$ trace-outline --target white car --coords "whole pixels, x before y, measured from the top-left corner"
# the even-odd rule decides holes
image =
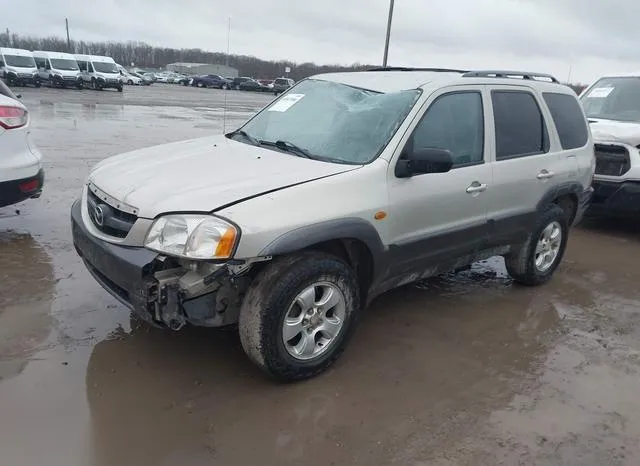
[[[620,74],[602,77],[583,91],[580,98],[588,118],[595,143],[596,168],[593,182],[594,192],[590,212],[596,214],[640,216],[640,72],[624,75]]]
[[[27,199],[39,197],[43,188],[44,172],[41,163],[41,154],[31,139],[29,127],[29,113],[23,104],[19,102],[14,94],[0,80],[0,145],[2,149],[0,159],[0,207],[11,205]]]
[[[144,81],[140,78],[131,74],[127,73],[121,73],[121,79],[124,84],[131,85],[142,85]]]

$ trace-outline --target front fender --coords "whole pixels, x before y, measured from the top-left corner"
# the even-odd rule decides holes
[[[302,250],[316,244],[333,240],[353,239],[358,240],[365,244],[372,256],[374,269],[373,274],[376,278],[385,268],[385,259],[387,250],[374,226],[362,219],[353,217],[326,221],[304,226],[281,235],[271,242],[260,252],[259,256],[274,256],[287,254]]]

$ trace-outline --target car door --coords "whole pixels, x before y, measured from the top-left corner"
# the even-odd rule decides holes
[[[405,139],[399,157],[407,150],[423,148],[434,148],[447,149],[452,153],[453,167],[449,172],[417,175],[407,178],[397,178],[394,173],[398,155],[390,164],[388,184],[391,214],[390,236],[391,240],[390,248],[391,256],[390,275],[395,276],[431,269],[451,260],[463,257],[483,249],[486,243],[487,225],[487,195],[492,191],[492,176],[487,139],[487,129],[484,122],[487,103],[481,87],[459,86],[437,92],[428,99],[423,113],[417,120],[417,124]]]
[[[536,218],[538,205],[547,192],[554,187],[555,180],[558,176],[561,155],[555,133],[551,133],[546,110],[541,103],[541,98],[535,90],[527,86],[490,86],[492,136],[495,147],[495,160],[493,164],[493,189],[487,194],[490,210],[488,214],[490,229],[491,245],[515,244],[524,240],[530,231]]]

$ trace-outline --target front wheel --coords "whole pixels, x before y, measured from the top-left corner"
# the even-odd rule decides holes
[[[204,86],[203,82],[197,82],[197,87],[201,88],[205,87]]]
[[[276,259],[256,276],[243,301],[239,322],[240,335],[243,348],[252,361],[271,376],[279,380],[289,382],[312,378],[329,368],[343,352],[355,328],[360,305],[358,284],[354,272],[345,262],[335,256],[312,252],[307,252],[288,257]]]
[[[133,81],[134,80],[129,79],[127,82],[128,85],[132,85],[134,84]]]
[[[36,88],[40,88],[41,86],[41,82],[38,80],[36,80],[34,84],[34,85]]]
[[[528,286],[537,286],[549,281],[562,260],[566,247],[569,228],[566,212],[560,207],[554,204],[541,215],[527,239],[519,248],[505,257],[505,264],[508,272],[517,283]]]
[[[118,93],[119,92],[123,92],[123,85],[119,85],[117,88]]]

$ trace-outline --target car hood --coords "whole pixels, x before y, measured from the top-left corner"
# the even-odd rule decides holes
[[[640,123],[601,119],[590,118],[590,127],[595,142],[621,142],[632,146],[636,146],[640,145]]]
[[[221,135],[156,146],[108,158],[96,165],[89,176],[89,182],[114,198],[138,210],[138,215],[145,218],[153,218],[162,213],[183,211],[198,212],[210,212],[246,199],[294,185],[356,169],[360,166],[329,163],[307,159],[231,140]]]

